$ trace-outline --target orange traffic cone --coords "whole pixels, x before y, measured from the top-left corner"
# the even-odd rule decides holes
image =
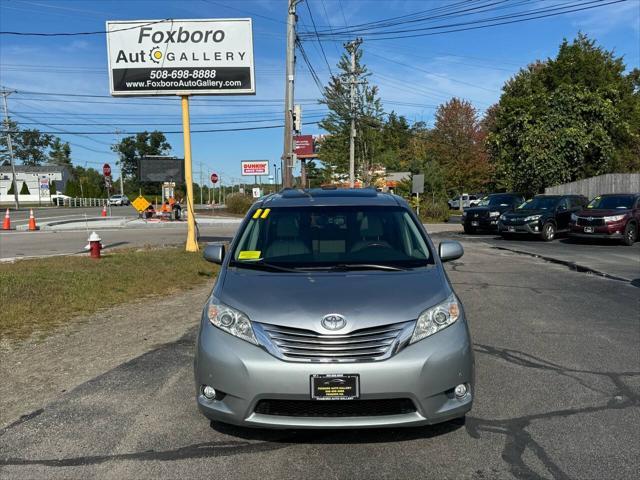
[[[107,217],[107,208],[105,204],[103,207],[103,209],[101,215],[103,217]]]
[[[28,226],[28,230],[30,231],[34,231],[38,229],[36,225],[36,222],[34,216],[33,211],[31,208],[30,213]]]
[[[4,218],[2,230],[9,230],[11,229],[10,218],[9,208],[7,208],[6,213]]]

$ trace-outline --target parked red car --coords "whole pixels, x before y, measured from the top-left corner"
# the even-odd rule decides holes
[[[581,211],[571,216],[570,225],[570,236],[582,238],[606,238],[619,239],[626,245],[631,246],[638,238],[640,222],[640,193],[634,194],[610,194],[597,196]]]

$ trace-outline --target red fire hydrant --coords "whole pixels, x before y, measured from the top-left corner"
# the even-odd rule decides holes
[[[101,251],[102,247],[101,240],[97,233],[94,230],[88,239],[89,243],[90,257],[92,258],[99,259],[101,256]]]

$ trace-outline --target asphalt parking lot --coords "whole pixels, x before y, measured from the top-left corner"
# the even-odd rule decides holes
[[[582,272],[531,255],[493,248],[499,241],[488,236],[470,238],[449,234],[434,234],[435,241],[453,237],[463,242],[466,255],[446,268],[465,305],[475,347],[477,382],[475,406],[465,421],[411,429],[329,431],[268,431],[244,429],[208,422],[196,409],[193,393],[192,364],[198,302],[186,298],[183,313],[194,318],[179,340],[159,345],[62,392],[51,394],[52,399],[12,420],[0,430],[0,478],[200,478],[205,477],[279,479],[316,477],[329,478],[473,478],[567,479],[576,478],[637,478],[640,422],[640,290],[637,283]],[[618,263],[627,264],[640,252],[637,246],[614,252],[624,252]],[[540,243],[518,243],[518,250],[555,247]],[[168,321],[159,308],[156,323]]]

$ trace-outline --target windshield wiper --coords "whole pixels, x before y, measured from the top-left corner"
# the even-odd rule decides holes
[[[314,269],[315,270],[341,271],[358,270],[373,270],[396,271],[404,271],[409,270],[406,268],[395,266],[380,264],[362,264],[357,263],[353,264],[337,264],[325,267],[317,267],[305,268],[308,270]]]
[[[262,261],[252,262],[242,262],[234,261],[229,265],[232,266],[260,270],[270,271],[291,272],[300,272],[301,270],[293,268],[284,267],[270,263]]]

